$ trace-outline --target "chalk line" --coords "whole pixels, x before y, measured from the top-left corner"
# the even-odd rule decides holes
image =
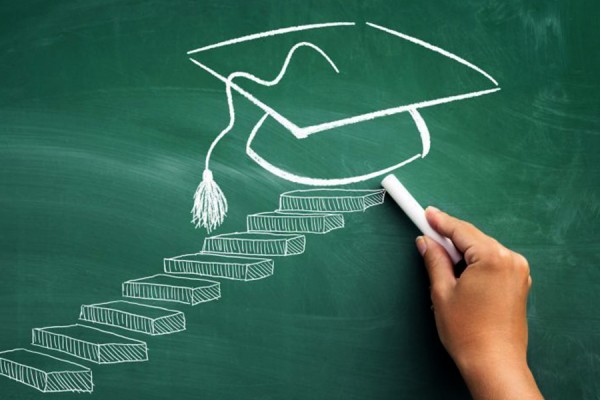
[[[407,105],[381,110],[356,116],[316,125],[300,128],[301,137],[307,137],[312,134],[335,128],[357,123],[385,116],[388,116],[403,112],[452,102],[481,96],[499,91],[501,88],[490,89],[467,93],[426,101],[414,103]]]
[[[421,46],[438,53],[446,57],[454,60],[478,72],[484,76],[489,80],[496,86],[498,86],[497,81],[490,75],[485,71],[464,59],[450,52],[422,40],[388,28],[368,22],[367,21],[366,25],[378,29],[382,31],[401,38]]]
[[[247,79],[264,86],[270,87],[278,84],[284,76],[296,50],[302,47],[309,47],[316,51],[324,57],[337,74],[339,71],[336,65],[324,51],[314,44],[307,42],[299,42],[290,49],[279,72],[275,78],[271,80],[264,80],[255,76],[256,75],[241,71],[234,72],[228,75],[225,82],[226,84],[226,94],[230,119],[229,123],[213,141],[207,153],[205,164],[205,168],[209,170],[209,162],[213,150],[220,140],[232,129],[235,122],[235,112],[231,88],[234,79],[239,77]]]
[[[410,158],[387,168],[367,174],[343,178],[328,179],[322,178],[314,178],[296,175],[273,165],[257,154],[251,147],[252,142],[259,129],[269,115],[265,114],[253,128],[246,145],[246,154],[260,166],[271,173],[285,180],[310,186],[335,186],[361,182],[385,174],[405,165],[421,157],[420,153]]]
[[[256,39],[279,35],[287,33],[302,31],[306,30],[326,28],[330,27],[349,26],[354,26],[355,22],[331,22],[333,23],[312,24],[289,27],[268,31],[248,35],[224,41],[202,47],[197,49],[191,50],[187,52],[188,55],[197,53],[212,49],[243,42],[250,41]]]

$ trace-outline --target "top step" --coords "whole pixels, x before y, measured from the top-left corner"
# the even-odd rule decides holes
[[[352,212],[365,211],[367,208],[384,203],[385,190],[356,190],[334,189],[311,189],[309,190],[297,190],[284,193],[280,195],[279,206],[279,211],[341,212]]]

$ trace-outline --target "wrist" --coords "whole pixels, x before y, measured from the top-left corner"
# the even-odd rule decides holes
[[[468,356],[456,357],[455,361],[468,387],[475,399],[490,398],[508,399],[512,398],[529,399],[542,399],[526,360],[526,356],[516,352],[512,352],[505,350],[497,349],[494,351],[482,352]]]
[[[510,354],[499,352],[477,354],[466,356],[456,357],[455,362],[464,379],[467,381],[475,379],[479,379],[488,375],[494,376],[499,373],[507,371],[512,371],[521,372],[529,369],[525,358]]]

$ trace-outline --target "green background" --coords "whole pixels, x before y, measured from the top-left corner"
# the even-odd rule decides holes
[[[31,328],[75,323],[80,305],[119,299],[121,281],[161,272],[163,258],[200,250],[205,233],[189,224],[192,196],[201,176],[204,151],[228,120],[223,85],[187,60],[187,50],[242,35],[299,24],[339,21],[374,22],[426,40],[480,65],[500,82],[500,93],[421,111],[432,133],[432,153],[396,172],[422,204],[433,204],[474,223],[529,259],[534,283],[528,305],[530,336],[529,361],[543,393],[549,398],[600,398],[600,347],[599,288],[600,152],[598,6],[594,2],[522,1],[399,2],[245,1],[192,2],[86,1],[65,2],[43,1],[1,2],[0,13],[0,351],[30,345]],[[92,397],[105,399],[219,398],[304,399],[467,398],[467,388],[437,339],[429,302],[427,277],[413,243],[418,231],[388,198],[383,206],[347,216],[345,229],[315,238],[310,235],[304,255],[276,260],[274,276],[257,282],[222,282],[222,299],[192,308],[168,305],[186,312],[187,332],[157,338],[129,335],[148,342],[150,362],[92,367],[96,386]],[[246,214],[276,209],[278,194],[300,188],[270,175],[243,155],[247,133],[262,114],[244,99],[236,98],[237,124],[216,150],[211,166],[230,203],[230,214],[218,233],[243,230]],[[396,131],[415,132],[400,116],[373,126],[369,139],[357,135],[335,139],[299,164],[293,146],[286,161],[303,174],[342,176],[379,167]],[[370,104],[370,99],[408,86],[413,94],[428,88],[415,83],[414,76],[398,76],[397,80],[347,95],[346,104]],[[43,398],[34,390],[2,377],[0,395],[4,399]],[[324,101],[312,103],[312,113],[336,113],[335,104]],[[357,64],[377,50],[366,47],[356,57]],[[377,178],[359,187],[377,188]],[[413,69],[430,72],[429,63]],[[255,55],[268,65],[269,56]],[[74,398],[73,393],[52,398]]]

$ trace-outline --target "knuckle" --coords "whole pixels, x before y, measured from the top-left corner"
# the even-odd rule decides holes
[[[529,275],[530,271],[530,267],[528,262],[526,258],[522,255],[518,253],[514,253],[513,252],[515,261],[514,260],[515,269],[519,272],[525,275]]]
[[[503,245],[496,239],[495,238],[489,237],[489,240],[492,246],[494,246],[495,250],[499,252],[503,249]]]
[[[432,284],[431,289],[431,299],[433,304],[439,304],[444,301],[444,288],[439,284]]]
[[[473,224],[467,221],[457,220],[458,221],[457,225],[459,226],[461,230],[465,231],[469,231],[471,232],[477,229]]]
[[[488,256],[490,261],[493,266],[500,267],[505,267],[510,257],[510,252],[494,239],[491,239],[491,242],[488,248]]]

